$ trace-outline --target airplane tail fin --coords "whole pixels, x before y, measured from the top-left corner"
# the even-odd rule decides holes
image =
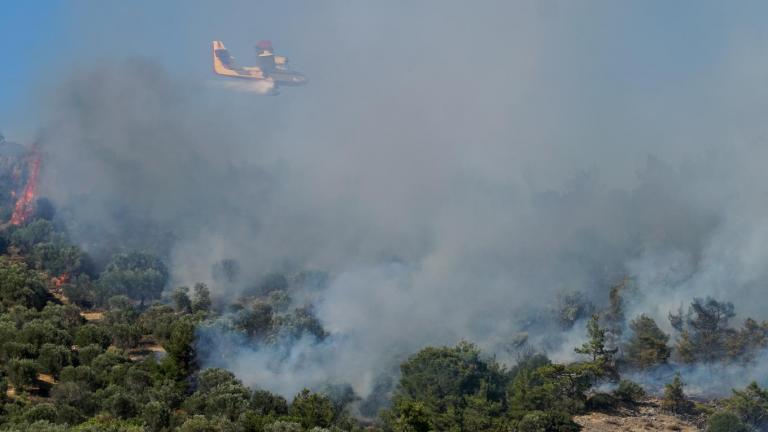
[[[235,69],[234,62],[234,58],[229,53],[222,41],[213,40],[212,44],[213,54],[213,63],[214,71],[216,74],[228,76],[237,76],[238,74]]]

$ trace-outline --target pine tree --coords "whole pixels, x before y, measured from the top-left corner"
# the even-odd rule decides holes
[[[675,376],[672,382],[665,385],[664,396],[662,402],[662,409],[675,414],[681,414],[690,413],[693,408],[693,403],[687,399],[684,393],[684,384],[678,372]]]
[[[606,348],[606,336],[607,330],[599,326],[599,314],[593,314],[591,319],[587,324],[587,328],[589,340],[580,347],[574,348],[577,353],[591,356],[594,363],[597,364],[604,373],[610,376],[616,376],[615,365],[615,361],[614,356],[617,351],[616,347],[611,349]]]
[[[646,368],[661,364],[666,363],[670,356],[671,349],[667,344],[669,337],[657,325],[653,319],[643,314],[638,317],[630,323],[630,328],[633,333],[629,341],[625,347],[625,357],[627,362],[632,365],[639,368]]]

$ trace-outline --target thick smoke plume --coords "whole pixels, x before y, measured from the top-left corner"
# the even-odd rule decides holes
[[[228,334],[201,334],[200,353],[205,364],[232,368],[246,383],[292,395],[302,387],[344,381],[365,397],[401,359],[427,344],[452,344],[465,337],[507,360],[514,359],[513,343],[525,331],[531,345],[567,359],[584,331],[564,335],[546,310],[561,292],[582,292],[599,305],[607,300],[607,288],[628,275],[637,279],[639,295],[630,302],[629,317],[645,311],[665,325],[667,313],[699,295],[734,301],[737,311],[762,319],[768,268],[765,161],[765,87],[759,85],[768,72],[754,48],[757,35],[737,35],[710,54],[721,60],[696,64],[696,74],[686,66],[688,47],[680,41],[640,42],[625,30],[630,6],[604,2],[585,7],[552,1],[545,3],[390,3],[377,6],[327,2],[301,10],[287,6],[240,7],[213,17],[217,27],[185,32],[200,51],[179,61],[206,71],[209,33],[254,40],[265,36],[228,30],[241,24],[237,15],[266,17],[299,23],[288,28],[266,23],[276,47],[285,46],[295,66],[313,80],[306,88],[285,90],[279,97],[260,97],[210,86],[151,55],[127,61],[115,57],[81,66],[53,97],[40,146],[45,158],[42,192],[53,199],[72,233],[102,262],[119,246],[154,250],[168,258],[175,285],[206,281],[221,302],[231,300],[266,274],[311,269],[327,272],[330,279],[315,300],[315,312],[331,336],[322,343],[304,339],[272,348],[252,346]],[[237,259],[242,272],[238,283],[215,281],[210,269],[223,259]],[[117,27],[110,43],[128,46]],[[204,11],[180,16],[192,24]],[[89,16],[117,19],[99,9]],[[696,38],[698,28],[682,28]]]

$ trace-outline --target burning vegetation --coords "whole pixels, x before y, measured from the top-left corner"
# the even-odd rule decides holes
[[[570,360],[552,361],[544,345],[518,331],[504,345],[515,360],[502,362],[491,353],[466,340],[452,346],[432,346],[399,355],[400,371],[382,368],[372,380],[373,385],[363,394],[341,375],[329,375],[324,357],[344,341],[345,335],[329,329],[316,313],[334,278],[327,272],[302,270],[270,273],[255,281],[243,277],[244,266],[235,258],[222,259],[210,268],[210,281],[224,287],[242,286],[234,297],[214,297],[206,283],[171,288],[167,257],[121,247],[100,265],[75,243],[53,212],[38,211],[41,152],[4,141],[0,147],[0,206],[7,218],[0,235],[4,256],[0,256],[0,391],[0,431],[39,430],[192,431],[363,431],[401,432],[462,430],[527,432],[659,427],[721,431],[768,430],[768,391],[755,382],[725,398],[722,391],[711,393],[699,386],[701,374],[739,374],[741,380],[757,378],[768,348],[768,322],[747,318],[739,322],[733,303],[708,297],[691,299],[688,307],[669,312],[667,324],[643,312],[633,316],[640,293],[633,277],[618,278],[620,283],[595,289],[604,294],[603,302],[577,290],[556,295],[551,309],[532,311],[525,331],[548,326],[560,332],[582,331],[579,342],[570,349]],[[293,376],[300,378],[279,388],[262,386]]]
[[[329,379],[300,383],[291,400],[259,385],[259,379],[300,375],[316,361],[310,353],[331,350],[345,336],[326,329],[314,310],[332,279],[322,271],[270,273],[232,299],[214,298],[206,284],[168,289],[170,275],[162,257],[139,251],[115,253],[106,264],[98,265],[72,241],[60,224],[35,212],[41,166],[40,152],[5,142],[0,147],[3,208],[12,209],[0,237],[6,255],[0,257],[0,420],[5,430],[71,430],[162,431],[351,431],[374,430],[392,432],[463,430],[484,431],[565,431],[660,427],[722,431],[768,429],[768,391],[754,382],[726,399],[685,384],[704,368],[732,369],[747,376],[760,365],[768,347],[768,323],[746,318],[741,326],[732,325],[737,313],[731,303],[710,298],[692,299],[690,306],[669,313],[669,333],[649,315],[628,316],[629,306],[639,294],[632,277],[605,289],[606,301],[600,305],[581,292],[561,293],[553,309],[534,315],[565,331],[585,327],[587,337],[573,349],[574,361],[554,362],[534,343],[518,334],[510,344],[517,356],[515,363],[503,364],[471,342],[461,342],[454,346],[427,347],[402,357],[399,373],[382,369],[369,394],[360,394],[347,382]],[[242,267],[236,259],[223,259],[210,269],[212,281],[224,285],[242,284]],[[243,381],[228,370],[251,358],[261,367]],[[697,394],[697,403],[687,393]]]
[[[34,206],[38,191],[40,167],[41,160],[40,155],[36,149],[28,149],[19,144],[5,140],[0,134],[0,218],[7,223],[14,225],[20,225],[27,221],[34,212]]]
[[[23,188],[20,194],[18,195],[10,221],[11,225],[21,225],[27,222],[33,214],[35,209],[35,203],[38,193],[39,179],[41,160],[41,156],[37,149],[33,147],[24,159],[27,173]]]

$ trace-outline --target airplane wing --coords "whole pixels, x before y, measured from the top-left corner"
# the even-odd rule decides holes
[[[262,70],[257,67],[251,67],[239,68],[235,66],[234,59],[221,41],[213,41],[213,62],[214,72],[219,75],[231,77],[254,79],[264,79],[266,78]]]

